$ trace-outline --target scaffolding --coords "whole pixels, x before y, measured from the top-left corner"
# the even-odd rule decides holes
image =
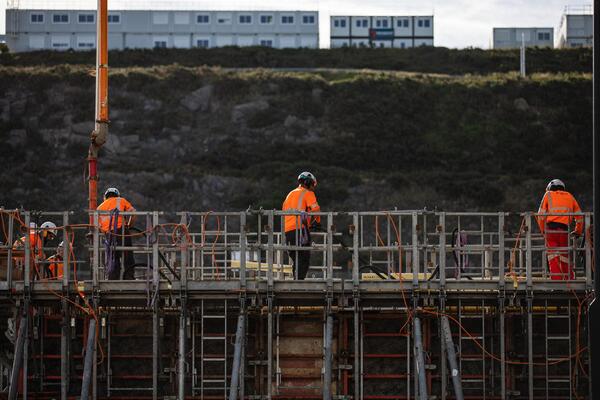
[[[97,222],[110,214],[96,211],[82,217],[70,212],[39,212],[1,209],[0,254],[0,348],[0,390],[9,398],[68,398],[81,393],[92,398],[265,399],[285,398],[362,399],[591,399],[587,345],[589,341],[587,302],[593,287],[592,243],[590,239],[591,213],[572,214],[583,221],[585,235],[581,238],[569,234],[567,247],[549,249],[536,227],[536,213],[457,213],[420,210],[368,212],[320,212],[323,229],[312,233],[308,247],[286,244],[283,218],[300,214],[271,210],[249,210],[242,212],[144,212],[120,213],[124,217],[135,215],[139,229],[120,228],[110,246]],[[48,262],[38,253],[53,254],[54,242],[43,244],[43,250],[30,242],[42,220],[54,220],[59,227],[56,242],[63,240],[64,275],[55,277],[47,273]],[[134,280],[107,279],[111,251],[134,253]],[[307,279],[299,279],[289,253],[305,251],[312,255]],[[547,259],[559,253],[575,274],[550,272]],[[13,243],[23,237],[22,247]]]

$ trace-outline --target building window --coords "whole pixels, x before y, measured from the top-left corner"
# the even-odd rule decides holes
[[[221,25],[230,25],[232,22],[232,18],[230,14],[220,14],[222,15],[217,15],[217,23]]]
[[[109,14],[108,17],[108,23],[111,24],[120,24],[121,21],[120,16],[122,15],[118,14]]]
[[[430,20],[426,19],[425,21],[424,19],[424,27],[429,28],[430,26]]]
[[[269,47],[273,47],[273,40],[260,40],[260,46]]]
[[[78,23],[85,24],[92,24],[96,21],[95,20],[94,14],[78,14]]]
[[[399,19],[401,20],[397,20],[397,27],[400,28],[405,27],[403,28],[408,28],[409,26],[409,20],[407,19]]]
[[[418,27],[423,27],[423,22],[424,21],[420,20],[418,22]]]
[[[53,14],[53,20],[52,20],[54,24],[65,24],[69,23],[69,15],[67,14]]]
[[[199,14],[201,15],[197,15],[196,22],[199,24],[209,24],[210,19],[209,16],[210,15],[203,14]]]
[[[35,13],[37,14],[31,14],[30,19],[31,23],[34,24],[40,24],[44,23],[44,14],[39,14]]]
[[[167,41],[165,40],[156,40],[155,38],[154,43],[154,48],[166,48],[167,46]]]
[[[196,46],[200,48],[208,48],[209,46],[209,40],[207,39],[198,39],[196,42]]]
[[[366,19],[360,19],[356,20],[356,27],[361,28],[359,27],[366,28],[368,27],[368,20]]]
[[[549,41],[550,39],[550,33],[546,32],[539,32],[538,35],[538,40],[543,41]]]
[[[294,24],[294,16],[290,15],[285,15],[281,17],[281,23],[284,24]]]
[[[404,49],[406,48],[406,44],[403,42],[401,42],[401,48]]]
[[[272,24],[273,22],[273,15],[260,15],[260,24],[267,25]]]
[[[376,22],[376,27],[379,28],[388,28],[388,20],[386,19],[377,19]]]
[[[305,25],[311,24],[315,24],[315,16],[313,15],[304,15],[302,20]]]
[[[240,15],[239,18],[239,23],[242,24],[251,24],[252,22],[252,16],[250,15]]]
[[[334,27],[339,28],[345,28],[346,26],[346,20],[344,19],[335,19],[334,22]]]

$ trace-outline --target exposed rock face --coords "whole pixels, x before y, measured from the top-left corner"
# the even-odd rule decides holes
[[[555,81],[552,94],[539,89],[538,83],[518,80],[499,83],[498,78],[472,77],[467,83],[458,78],[368,76],[327,81],[323,77],[265,72],[224,72],[165,67],[162,73],[112,70],[111,104],[108,142],[99,150],[99,193],[114,185],[140,210],[241,210],[250,207],[279,208],[299,172],[310,169],[319,179],[317,195],[324,209],[415,209],[424,207],[451,210],[518,210],[535,209],[548,179],[557,175],[566,181],[584,208],[590,204],[589,137],[591,117],[573,111],[586,109],[592,103],[589,77]],[[4,79],[0,67],[0,206],[53,210],[84,210],[87,198],[85,168],[94,112],[94,81],[83,66],[76,76],[56,74],[58,81],[42,85],[25,70],[21,78]],[[555,101],[558,96],[577,100],[577,107]]]
[[[232,122],[237,123],[242,123],[250,117],[260,111],[266,111],[269,107],[269,103],[265,100],[261,99],[259,100],[250,102],[237,105],[233,107],[231,114],[231,118]]]
[[[189,95],[182,99],[181,104],[190,111],[200,111],[204,112],[209,110],[211,97],[213,92],[213,85],[207,85],[200,88],[189,94]]]

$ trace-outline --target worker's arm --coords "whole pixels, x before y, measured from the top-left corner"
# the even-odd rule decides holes
[[[545,232],[545,223],[546,217],[539,214],[542,214],[547,213],[548,207],[548,202],[547,198],[550,194],[550,192],[546,192],[543,197],[538,210],[538,214],[536,218],[539,228],[542,234]]]
[[[309,191],[306,196],[305,201],[306,199],[306,209],[310,212],[318,212],[321,210],[314,193],[315,192]],[[321,224],[321,217],[319,216],[313,216],[314,220],[317,224]]]
[[[576,222],[575,233],[580,236],[583,232],[583,216],[576,216],[574,217]],[[573,198],[573,204],[572,208],[574,213],[580,213],[581,209],[578,203],[574,197]]]
[[[132,215],[128,217],[126,224],[127,228],[131,227],[135,223],[136,217],[135,215]],[[135,212],[136,210],[127,200],[125,203],[124,211],[127,212]]]

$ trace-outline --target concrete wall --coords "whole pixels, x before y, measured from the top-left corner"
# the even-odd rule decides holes
[[[529,28],[494,28],[493,33],[493,49],[503,49],[520,48],[521,46],[523,36],[526,47],[554,47],[554,29],[550,27],[540,28],[533,27]]]
[[[399,48],[424,46],[434,46],[434,16],[332,16],[330,20],[331,30],[331,48],[349,46],[364,47],[392,47]],[[390,36],[384,39],[371,37],[372,30],[380,30],[392,30]]]
[[[318,22],[318,12],[306,11],[292,11],[288,12],[272,11],[147,11],[109,11],[109,49],[134,48],[150,48],[158,46],[185,48],[194,47],[214,47],[232,45],[244,46],[265,45],[281,48],[290,47],[304,47],[317,48],[319,43]],[[68,50],[88,50],[95,47],[95,39],[90,47],[89,37],[94,35],[96,29],[95,11],[73,10],[7,10],[7,42],[13,52],[43,49]]]

